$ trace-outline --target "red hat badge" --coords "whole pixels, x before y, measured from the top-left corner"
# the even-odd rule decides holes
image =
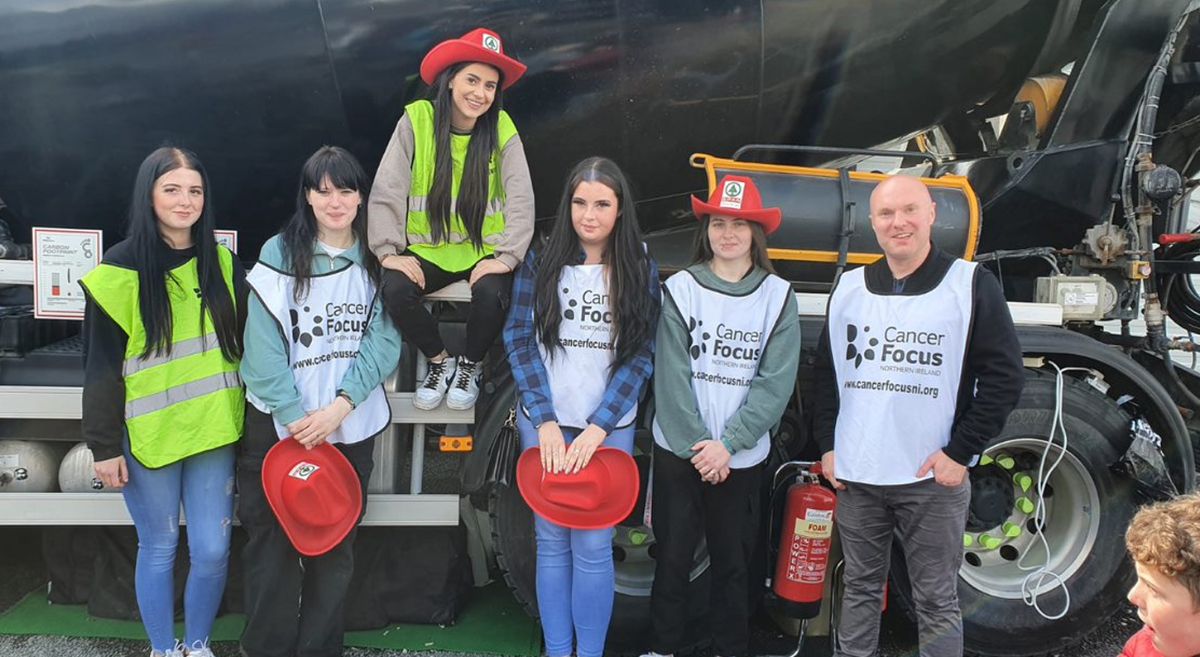
[[[781,221],[781,210],[777,208],[764,208],[758,188],[750,178],[736,175],[725,175],[713,190],[707,203],[694,196],[692,198],[692,209],[698,219],[707,215],[717,215],[754,222],[762,226],[766,234],[771,234],[779,228]]]

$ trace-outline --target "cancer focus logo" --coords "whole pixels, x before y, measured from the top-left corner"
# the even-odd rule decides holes
[[[291,333],[292,337],[293,343],[299,342],[306,347],[310,346],[314,336],[320,337],[324,335],[324,330],[321,325],[323,321],[322,317],[318,315],[311,316],[310,321],[313,327],[307,331],[302,330],[299,313],[294,308],[289,310],[292,329]],[[306,314],[311,312],[309,306],[304,306],[303,310]]]
[[[561,312],[564,318],[572,321],[577,320],[583,324],[596,325],[612,323],[612,312],[608,306],[608,298],[606,294],[585,288],[575,298],[571,296],[571,289],[564,287],[561,292],[567,297],[567,307]]]
[[[847,343],[846,360],[854,360],[855,367],[858,368],[863,360],[875,360],[876,355],[874,349],[879,343],[879,339],[872,337],[867,340],[866,334],[871,331],[869,326],[864,326],[862,330],[863,336],[867,341],[867,348],[860,352],[856,342],[858,337],[859,331],[858,327],[851,323],[847,323]]]
[[[688,327],[688,353],[693,360],[697,360],[703,353],[707,353],[707,341],[713,337],[702,329],[703,321],[699,321],[695,318],[689,316]]]

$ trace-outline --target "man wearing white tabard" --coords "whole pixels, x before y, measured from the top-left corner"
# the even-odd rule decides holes
[[[937,209],[926,186],[916,178],[898,176],[882,181],[870,196],[871,224],[885,258],[874,264],[846,273],[831,296],[816,366],[815,429],[825,474],[838,491],[837,524],[845,557],[845,591],[840,615],[838,657],[870,657],[877,649],[882,599],[894,535],[906,556],[918,620],[921,657],[962,657],[962,623],[957,596],[957,573],[963,557],[963,536],[971,494],[967,472],[988,442],[998,434],[1019,396],[1024,382],[1020,346],[998,281],[982,268],[935,249],[930,237]]]

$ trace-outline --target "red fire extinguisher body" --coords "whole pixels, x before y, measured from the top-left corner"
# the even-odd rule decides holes
[[[806,606],[815,602],[817,610],[823,596],[826,573],[830,555],[836,496],[832,491],[816,483],[796,483],[788,489],[773,587],[776,595],[791,602]]]

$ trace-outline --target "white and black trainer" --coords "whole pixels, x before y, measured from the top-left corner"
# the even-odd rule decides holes
[[[455,374],[446,399],[446,407],[452,410],[468,410],[474,406],[479,395],[479,388],[481,368],[478,362],[469,361],[464,357],[459,357]]]
[[[417,389],[413,397],[413,405],[420,410],[432,410],[438,407],[446,395],[457,366],[455,357],[447,357],[440,362],[429,361],[425,379]]]

